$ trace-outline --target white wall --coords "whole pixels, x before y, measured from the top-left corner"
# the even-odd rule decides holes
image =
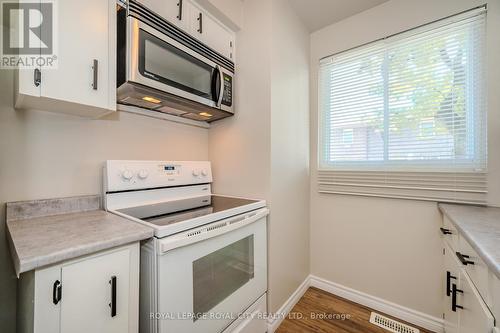
[[[10,201],[71,196],[89,194],[99,194],[101,190],[101,167],[106,159],[129,159],[206,160],[208,156],[208,130],[140,116],[122,113],[100,120],[90,120],[38,111],[16,111],[12,108],[13,102],[13,76],[11,71],[0,70],[0,157],[0,331],[7,333],[15,331],[16,291],[16,279],[5,235],[5,216],[4,203]]]
[[[210,130],[209,156],[214,164],[216,182],[214,188],[215,192],[233,195],[261,197],[268,200],[271,211],[268,236],[269,252],[269,311],[276,311],[309,273],[308,220],[308,79],[309,35],[286,1],[253,0],[244,2],[242,26],[237,36],[236,115],[232,118],[216,124]]]
[[[320,58],[441,18],[475,7],[484,2],[474,0],[392,0],[311,34],[311,73],[310,78],[311,100],[311,240],[311,273],[321,277],[436,317],[441,317],[442,311],[441,306],[442,292],[440,272],[442,268],[441,242],[438,230],[441,220],[436,204],[424,202],[344,196],[317,193],[317,157],[318,119],[317,115],[318,77],[318,62]],[[500,140],[500,123],[498,113],[500,101],[498,96],[500,73],[496,62],[500,54],[499,42],[500,4],[492,0],[489,4],[488,20],[490,93],[489,102],[489,139],[490,203],[499,205],[500,201],[499,175],[500,155],[494,148]]]
[[[271,193],[270,204],[272,211],[269,227],[269,270],[270,308],[273,312],[278,309],[304,280],[309,273],[309,124],[309,33],[299,19],[286,0],[273,0],[272,5],[271,101]]]
[[[270,47],[271,41],[270,32],[271,9],[270,2],[263,0],[244,1],[242,28],[237,34],[236,41],[238,50],[236,59],[235,94],[235,116],[213,124],[209,132],[209,155],[214,167],[214,177],[217,181],[214,185],[214,189],[217,193],[269,199],[270,183],[270,101],[271,97],[270,78]]]

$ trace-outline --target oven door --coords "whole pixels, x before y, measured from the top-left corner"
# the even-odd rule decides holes
[[[159,240],[158,269],[158,315],[158,332],[195,333],[220,332],[238,318],[238,314],[245,310],[267,291],[267,259],[266,222],[267,208],[253,213],[235,217],[192,230],[182,235],[176,235]],[[182,239],[186,237],[193,237],[194,243]]]
[[[206,105],[210,107],[219,108],[222,102],[223,92],[223,75],[220,67],[212,61],[206,58],[133,17],[127,17],[128,39],[127,43],[128,51],[127,80],[150,87]]]

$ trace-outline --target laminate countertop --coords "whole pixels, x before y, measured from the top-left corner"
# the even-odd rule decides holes
[[[439,204],[440,211],[455,225],[461,236],[465,238],[493,273],[500,279],[500,208],[447,204]]]
[[[7,203],[7,235],[15,270],[18,276],[22,273],[28,271],[85,255],[150,238],[154,235],[153,229],[123,218],[100,209],[100,196],[85,196],[79,197]]]

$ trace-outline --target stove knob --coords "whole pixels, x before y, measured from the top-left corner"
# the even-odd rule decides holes
[[[133,178],[133,174],[130,170],[126,170],[122,172],[122,178],[127,181],[131,180]]]
[[[206,169],[204,169],[201,171],[201,175],[204,177],[206,177],[208,173]]]
[[[139,178],[144,180],[145,179],[149,176],[149,175],[148,171],[143,169],[144,170],[140,170],[138,174],[138,176]]]
[[[192,174],[194,177],[198,177],[199,175],[199,171],[198,170],[194,170],[193,169]]]

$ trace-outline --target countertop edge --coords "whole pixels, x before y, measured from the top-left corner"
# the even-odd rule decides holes
[[[19,278],[21,272],[20,271],[20,267],[21,265],[19,255],[14,244],[10,230],[6,224],[6,235],[8,242],[10,252],[13,259],[14,269],[18,278]]]
[[[500,280],[500,263],[496,264],[494,259],[490,257],[487,253],[485,253],[481,246],[478,245],[477,241],[470,237],[469,233],[464,231],[463,229],[446,210],[446,207],[442,207],[447,204],[439,203],[438,207],[441,213],[445,215],[450,220],[460,233],[464,237],[474,250],[478,252],[478,254],[495,276]]]
[[[16,252],[16,258],[17,266],[15,265],[16,273],[18,277],[22,273],[56,264],[62,262],[97,253],[98,252],[107,250],[132,243],[148,239],[154,236],[154,230],[144,230],[141,234],[136,234],[116,240],[113,239],[106,243],[89,244],[78,248],[74,248],[66,251],[62,251],[49,255],[47,260],[36,259],[21,261]]]

